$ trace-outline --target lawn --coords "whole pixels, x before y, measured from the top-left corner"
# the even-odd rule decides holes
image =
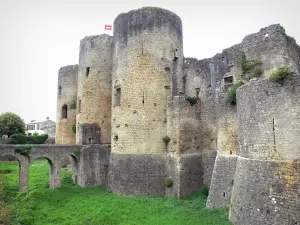
[[[42,225],[58,224],[65,225],[153,225],[232,225],[228,220],[228,213],[227,209],[209,209],[205,208],[206,197],[200,193],[196,193],[186,199],[176,199],[172,198],[156,197],[117,196],[112,194],[103,187],[91,188],[82,188],[76,185],[71,185],[70,173],[64,169],[62,174],[62,187],[58,189],[52,190],[47,188],[49,183],[49,166],[47,161],[40,160],[33,163],[30,167],[30,173],[29,194],[18,193],[18,164],[15,162],[0,162],[0,176],[4,184],[5,196],[2,201],[7,205],[11,205],[12,212],[11,224]]]

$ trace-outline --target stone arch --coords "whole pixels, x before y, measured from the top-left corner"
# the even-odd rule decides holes
[[[22,191],[27,189],[28,187],[28,173],[29,165],[28,161],[24,160],[21,160],[19,156],[18,155],[10,154],[4,154],[0,156],[2,157],[1,158],[11,157],[15,159],[18,163],[19,167],[19,182],[18,180],[19,191]],[[0,161],[4,161],[2,160],[0,160]]]
[[[49,188],[53,189],[55,188],[59,188],[60,186],[60,176],[61,172],[60,170],[61,166],[60,163],[56,162],[59,160],[56,160],[52,159],[52,157],[41,155],[42,156],[37,156],[33,158],[30,160],[30,164],[32,164],[33,161],[41,159],[45,159],[48,161],[50,168],[50,169]]]
[[[70,155],[70,156],[72,160],[71,159],[72,165],[72,177],[74,184],[77,184],[78,183],[78,179],[79,165],[79,158],[73,154]]]

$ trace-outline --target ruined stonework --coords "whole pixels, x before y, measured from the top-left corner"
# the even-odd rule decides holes
[[[300,172],[299,168],[300,151],[300,144],[298,135],[294,135],[300,130],[300,78],[299,73],[286,78],[283,84],[266,80],[251,82],[239,89],[237,93],[238,102],[237,106],[238,110],[239,134],[240,154],[237,161],[237,165],[232,194],[232,205],[230,215],[230,219],[236,224],[250,225],[271,224],[299,224],[300,220],[299,209],[300,211],[299,192]]]
[[[164,9],[153,7],[146,7],[120,14],[115,20],[113,37],[106,34],[86,37],[80,41],[79,66],[61,68],[59,74],[57,110],[57,143],[66,144],[75,144],[75,136],[71,128],[76,127],[76,142],[80,151],[76,179],[81,186],[106,185],[113,193],[125,195],[140,195],[184,197],[206,185],[210,187],[207,203],[207,208],[230,206],[230,218],[235,225],[284,224],[292,225],[300,224],[299,211],[299,166],[300,148],[297,133],[300,129],[299,88],[300,48],[292,38],[288,36],[279,24],[274,24],[246,37],[238,44],[224,50],[211,58],[201,60],[183,57],[183,44],[182,21],[176,14]],[[281,68],[289,68],[290,76],[280,83],[268,80],[271,72]],[[237,96],[229,100],[228,93],[238,84],[244,86],[237,88]],[[64,105],[68,106],[68,118],[62,118]],[[75,100],[75,109],[70,109],[70,103]]]
[[[73,126],[76,126],[76,110],[77,88],[78,65],[72,65],[70,66],[63,67],[59,69],[58,81],[57,94],[57,100],[56,131],[56,144],[76,144],[76,137],[73,131]]]

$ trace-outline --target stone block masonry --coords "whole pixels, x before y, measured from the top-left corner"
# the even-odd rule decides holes
[[[285,224],[300,224],[300,219],[299,212],[300,208],[299,195],[299,191],[300,177],[299,176],[300,142],[297,134],[300,130],[300,74],[296,74],[288,76],[282,84],[272,81],[264,80],[251,82],[239,89],[237,93],[237,101],[239,128],[239,133],[240,155],[237,161],[237,165],[232,193],[232,205],[230,213],[230,218],[236,225]],[[254,101],[258,99],[261,101]]]

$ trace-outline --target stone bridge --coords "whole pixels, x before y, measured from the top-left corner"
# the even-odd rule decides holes
[[[29,166],[34,160],[41,159],[47,159],[50,166],[50,183],[49,187],[53,189],[55,188],[59,188],[61,184],[61,168],[70,163],[72,166],[72,176],[75,183],[83,187],[88,186],[96,186],[106,184],[107,180],[107,174],[110,152],[110,145],[87,145],[83,146],[77,145],[0,145],[0,157],[4,157],[6,156],[13,157],[19,162],[19,190],[23,190],[27,188],[29,183]]]

